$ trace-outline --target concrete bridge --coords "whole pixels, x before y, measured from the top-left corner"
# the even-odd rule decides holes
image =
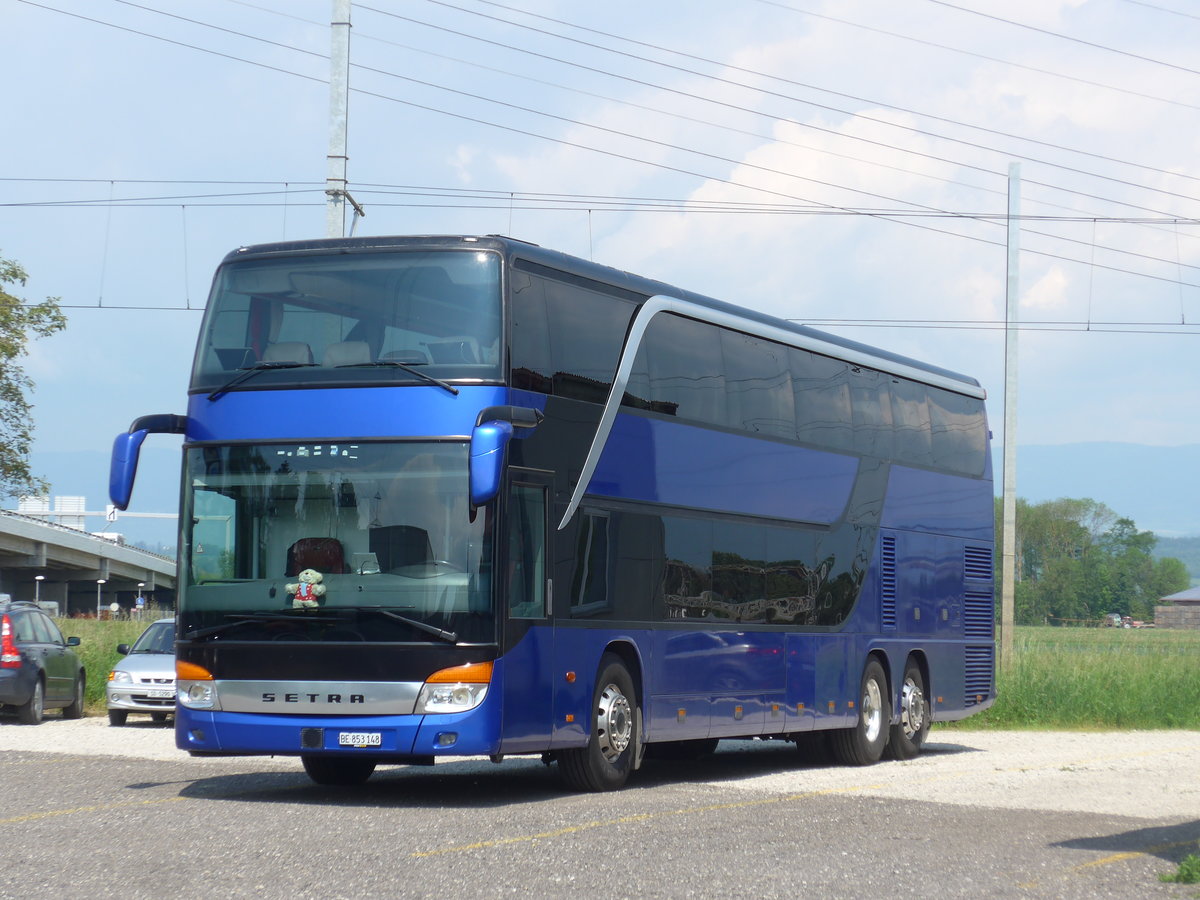
[[[14,600],[34,600],[57,603],[59,615],[96,615],[102,609],[106,616],[112,603],[118,603],[124,612],[136,608],[138,595],[161,607],[174,607],[176,562],[170,558],[124,545],[108,538],[95,536],[77,529],[47,522],[38,517],[0,510],[0,592],[9,594]]]

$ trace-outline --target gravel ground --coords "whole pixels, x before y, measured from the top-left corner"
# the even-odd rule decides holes
[[[886,762],[864,769],[831,765],[798,769],[793,766],[749,763],[724,769],[721,785],[769,793],[851,791],[859,795],[919,800],[971,806],[1099,813],[1145,818],[1196,817],[1200,809],[1200,731],[1107,732],[1101,733],[972,731],[935,729],[923,755],[909,762]],[[112,728],[102,716],[71,721],[49,718],[39,726],[22,726],[5,719],[0,726],[0,751],[12,750],[180,761],[189,759],[174,747],[174,729],[132,719],[128,727]],[[249,771],[276,770],[299,771],[298,761],[290,758],[196,759],[190,761],[199,765],[235,765]],[[772,753],[780,747],[776,742],[723,742],[723,751]],[[440,765],[492,765],[484,762],[457,759]],[[509,764],[537,764],[514,759]]]

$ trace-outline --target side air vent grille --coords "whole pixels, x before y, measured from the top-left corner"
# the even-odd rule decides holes
[[[882,631],[894,631],[896,627],[896,595],[897,587],[896,564],[896,539],[892,536],[883,536],[881,540],[880,561],[880,587],[881,621]]]
[[[991,548],[967,546],[964,552],[964,575],[966,579],[980,581],[991,581],[993,577],[993,554]]]
[[[993,679],[994,646],[984,647],[965,647],[966,670],[965,679],[965,706],[969,707],[980,704],[991,696]]]
[[[994,640],[994,601],[992,592],[967,591],[964,595],[964,635],[967,640]]]

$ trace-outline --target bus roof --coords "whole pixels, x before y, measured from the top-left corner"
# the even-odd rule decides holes
[[[455,235],[408,235],[313,239],[243,246],[227,254],[224,263],[251,257],[342,252],[426,249],[487,249],[502,252],[509,259],[518,258],[627,291],[648,298],[655,295],[673,296],[707,308],[786,331],[849,352],[868,356],[880,361],[885,370],[888,364],[921,371],[974,388],[969,394],[983,395],[980,383],[972,377],[891,352],[667,284],[513,238],[497,235],[477,236]]]

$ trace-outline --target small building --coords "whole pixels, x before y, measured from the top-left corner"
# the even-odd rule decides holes
[[[1200,587],[1194,587],[1160,599],[1164,605],[1155,606],[1155,622],[1157,627],[1174,628],[1183,628],[1200,630]]]

